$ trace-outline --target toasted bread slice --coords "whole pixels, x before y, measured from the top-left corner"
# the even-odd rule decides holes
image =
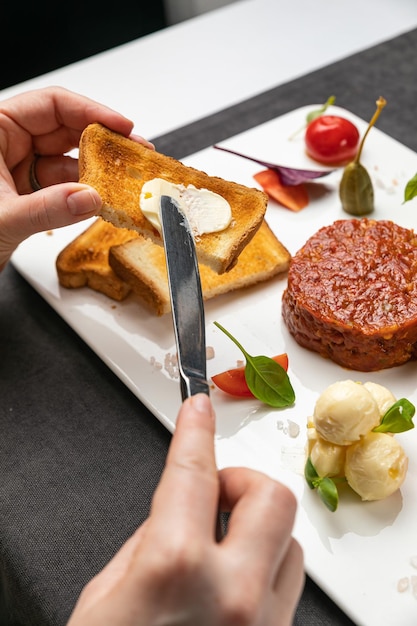
[[[130,230],[117,228],[99,217],[93,224],[71,242],[61,251],[56,260],[56,267],[60,284],[67,288],[76,288],[87,286],[106,295],[115,300],[120,301],[124,299],[131,290],[131,287],[115,274],[108,261],[109,250],[111,246],[124,243],[139,236],[138,234]]]
[[[219,275],[210,268],[202,264],[199,264],[203,297],[206,300],[222,294],[267,280],[280,273],[284,272],[288,269],[290,258],[290,253],[278,240],[265,221],[264,221],[252,240],[245,248],[239,257],[237,264],[229,272]],[[170,311],[170,301],[164,251],[162,247],[153,243],[148,239],[141,236],[125,243],[111,247],[109,255],[109,263],[116,273],[124,280],[149,308],[158,315],[162,315]]]
[[[84,131],[80,141],[79,156],[80,181],[92,186],[100,193],[103,203],[100,215],[116,226],[135,230],[155,242],[161,244],[161,236],[140,210],[139,201],[141,190],[144,183],[155,178],[161,178],[175,184],[192,185],[199,189],[205,188],[222,196],[230,203],[232,214],[231,224],[225,229],[219,232],[203,234],[195,240],[198,260],[220,274],[227,271],[235,265],[239,255],[252,238],[262,223],[267,206],[267,195],[260,190],[211,176],[122,136],[99,124],[91,124]]]

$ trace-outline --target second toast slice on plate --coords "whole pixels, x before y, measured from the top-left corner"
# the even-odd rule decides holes
[[[87,286],[116,300],[121,301],[131,292],[135,293],[141,302],[157,316],[170,312],[170,302],[167,273],[163,247],[135,232],[118,228],[98,217],[84,232],[79,235],[61,251],[56,260],[56,267],[61,287],[76,288]],[[230,271],[220,275],[204,264],[199,265],[204,300],[206,300],[271,279],[278,274],[286,272],[289,266],[290,254],[264,221],[255,235],[240,255],[237,263]]]

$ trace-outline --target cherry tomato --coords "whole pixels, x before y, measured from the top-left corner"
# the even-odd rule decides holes
[[[308,155],[318,162],[331,165],[339,165],[347,163],[353,160],[356,155],[360,138],[359,131],[353,123],[343,117],[331,115],[322,115],[313,120],[307,127],[305,135],[305,142]]]
[[[212,380],[216,386],[225,392],[238,397],[254,397],[247,385],[245,377],[245,366],[236,368],[212,376]],[[271,358],[287,371],[288,367],[288,357],[286,353],[272,357]]]

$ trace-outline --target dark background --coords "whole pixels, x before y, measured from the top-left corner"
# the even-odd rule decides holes
[[[0,65],[0,90],[5,88],[101,52],[163,28],[167,25],[162,0],[119,0],[109,5],[101,0],[87,0],[64,3],[45,1],[26,2],[21,3],[13,0],[2,3],[1,12]]]

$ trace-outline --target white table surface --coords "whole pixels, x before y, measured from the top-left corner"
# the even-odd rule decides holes
[[[58,84],[98,100],[122,112],[135,121],[135,131],[149,138],[158,136],[248,98],[415,28],[417,24],[417,0],[277,0],[243,0],[167,28],[129,43],[4,90],[0,92],[1,99],[28,89]]]

